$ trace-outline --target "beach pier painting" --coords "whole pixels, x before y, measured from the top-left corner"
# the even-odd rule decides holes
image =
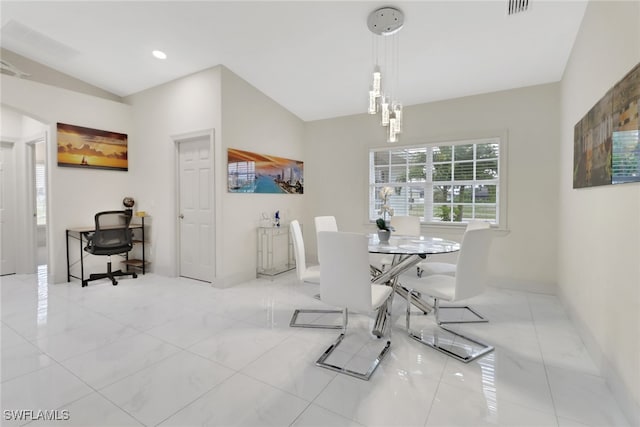
[[[228,191],[235,193],[264,193],[287,194],[303,194],[304,190],[303,167],[302,161],[229,148],[228,153]]]

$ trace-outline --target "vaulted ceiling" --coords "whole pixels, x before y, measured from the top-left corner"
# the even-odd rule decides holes
[[[366,1],[111,1],[63,2],[3,1],[0,5],[2,47],[120,96],[125,96],[219,64],[224,65],[303,120],[314,120],[366,112],[373,59],[374,37],[367,27],[367,17],[371,11],[384,6],[398,7],[405,15],[405,26],[399,33],[398,87],[396,93],[404,105],[408,105],[559,81],[562,76],[586,7],[586,1],[572,0],[541,1],[529,0],[526,12],[507,15],[507,1],[405,1],[389,3]],[[169,56],[166,60],[155,59],[150,53],[159,48]]]

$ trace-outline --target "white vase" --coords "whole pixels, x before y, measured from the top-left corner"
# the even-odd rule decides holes
[[[389,242],[389,240],[391,232],[390,230],[378,230],[378,235],[380,243],[385,243],[385,244]]]

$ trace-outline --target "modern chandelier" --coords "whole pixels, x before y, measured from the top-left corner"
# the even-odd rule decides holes
[[[402,28],[404,23],[404,14],[399,10],[392,7],[385,7],[372,11],[367,20],[368,29],[373,33],[372,49],[373,53],[373,71],[372,82],[369,92],[369,102],[368,113],[373,115],[379,112],[381,116],[381,125],[386,128],[387,142],[392,143],[397,142],[398,134],[402,132],[402,105],[397,98],[399,62],[399,32]]]

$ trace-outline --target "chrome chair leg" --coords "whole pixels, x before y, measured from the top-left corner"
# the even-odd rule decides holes
[[[468,363],[493,351],[494,347],[480,340],[459,333],[440,325],[436,320],[438,327],[453,336],[453,338],[442,338],[438,336],[437,332],[430,336],[425,337],[422,333],[417,333],[411,330],[410,323],[411,297],[413,299],[413,290],[409,289],[408,294],[406,317],[406,326],[408,335],[415,340],[434,349],[465,363]],[[460,338],[481,347],[476,351],[469,351],[469,346],[457,342],[456,338]],[[439,302],[436,298],[434,306],[434,310],[437,316]],[[459,348],[462,352],[457,352],[452,349]]]
[[[434,309],[436,320],[439,325],[447,324],[470,323],[486,323],[490,321],[483,316],[473,308],[467,305],[463,306],[443,306],[445,307],[439,305],[439,300],[434,298]],[[464,309],[476,316],[476,319],[468,320],[449,320],[445,321],[439,319],[439,314],[441,310],[448,310],[451,309]]]
[[[343,315],[343,329],[341,333],[334,343],[326,350],[316,362],[317,366],[360,379],[368,381],[380,363],[384,358],[388,352],[391,343],[390,338],[387,341],[385,346],[369,367],[366,372],[359,372],[329,363],[326,361],[336,349],[345,337],[348,320],[348,310],[344,308]]]
[[[330,310],[308,309],[296,309],[294,312],[289,325],[291,327],[309,328],[322,329],[340,329],[343,327],[340,325],[327,324],[307,323],[299,323],[297,322],[299,314],[327,314],[331,313],[336,314],[343,312],[339,310]]]

